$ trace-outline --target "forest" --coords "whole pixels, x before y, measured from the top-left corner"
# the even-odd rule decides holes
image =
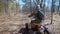
[[[18,32],[20,28],[21,30],[22,26],[23,28],[25,23],[30,23],[31,21],[31,20],[28,16],[33,13],[38,11],[35,11],[38,9],[36,8],[38,5],[39,9],[39,10],[43,10],[41,11],[44,15],[44,18],[43,23],[46,23],[51,24],[46,26],[52,34],[60,34],[60,0],[0,0],[0,34],[14,34]]]

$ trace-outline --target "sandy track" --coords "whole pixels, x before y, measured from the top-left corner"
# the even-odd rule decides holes
[[[10,16],[6,15],[4,16],[0,16],[0,34],[13,34],[13,31],[15,33],[19,31],[20,28],[24,27],[25,22],[26,23],[30,23],[31,20],[27,17],[29,15],[22,14],[18,14],[14,16]],[[58,17],[60,17],[57,13],[56,16],[54,13],[54,18],[53,23],[55,24],[48,25],[46,26],[51,33],[54,34],[60,34],[60,18]],[[50,14],[47,13],[46,16],[44,23],[50,23],[50,16],[51,18]]]

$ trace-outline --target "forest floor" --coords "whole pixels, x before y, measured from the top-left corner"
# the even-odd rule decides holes
[[[25,22],[26,23],[30,23],[31,20],[30,19],[28,16],[30,14],[25,15],[27,14],[15,14],[17,15],[12,16],[14,15],[10,16],[6,15],[1,15],[0,18],[0,34],[12,34],[16,33],[23,27],[24,27]],[[54,34],[60,34],[60,16],[57,14],[53,14],[53,24],[48,25],[46,26],[51,33]],[[51,13],[50,15],[47,11],[46,13],[45,17],[46,15],[44,22],[42,23],[50,23],[51,21]]]

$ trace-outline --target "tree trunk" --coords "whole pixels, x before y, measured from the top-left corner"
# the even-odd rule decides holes
[[[59,1],[59,16],[60,14],[60,0]]]
[[[52,4],[51,11],[51,25],[53,22],[53,14],[55,10],[54,7],[55,9],[55,0],[52,0]]]

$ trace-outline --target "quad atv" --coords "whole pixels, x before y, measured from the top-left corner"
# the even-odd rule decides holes
[[[36,12],[38,13],[33,13],[28,17],[32,17],[31,24],[30,22],[28,26],[28,23],[25,24],[25,29],[21,30],[23,31],[23,34],[50,34],[48,30],[48,28],[44,27],[46,26],[41,25],[42,21],[44,18],[44,14],[43,14],[39,11]],[[29,27],[30,24],[31,28]],[[34,18],[35,18],[35,19],[34,20]],[[20,32],[20,31],[19,30],[19,32]]]
[[[36,12],[38,13],[33,13],[28,17],[33,17],[30,24],[31,28],[28,27],[28,23],[26,23],[26,29],[28,29],[29,31],[29,29],[35,32],[34,34],[49,34],[51,33],[47,30],[49,29],[47,28],[41,24],[42,22],[43,19],[44,21],[44,14],[43,14],[39,11]],[[33,19],[34,18],[36,19]]]
[[[25,27],[26,25],[26,30],[29,31],[29,30],[34,31],[33,34],[50,34],[50,32],[49,32],[47,27],[46,29],[46,27],[41,25],[40,27],[39,24],[36,23],[35,25],[35,23],[31,24],[31,30],[28,26],[28,23],[26,23]]]

